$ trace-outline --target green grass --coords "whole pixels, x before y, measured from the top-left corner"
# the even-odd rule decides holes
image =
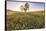
[[[44,28],[45,26],[44,21],[45,23],[44,18],[45,20],[43,13],[40,13],[39,15],[32,12],[30,12],[26,13],[26,15],[25,17],[25,13],[22,12],[19,12],[15,13],[11,15],[7,15],[7,26],[6,24],[7,30],[18,30],[31,29],[35,29]]]

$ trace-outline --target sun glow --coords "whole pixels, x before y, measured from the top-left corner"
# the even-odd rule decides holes
[[[24,12],[24,10],[22,11],[20,8],[20,6],[25,4],[25,2],[7,2],[7,9],[13,10],[14,11]],[[35,3],[29,3],[30,7],[29,5],[29,10],[27,10],[27,12],[36,11],[44,11],[44,4],[40,3],[42,4],[38,3],[39,4]]]

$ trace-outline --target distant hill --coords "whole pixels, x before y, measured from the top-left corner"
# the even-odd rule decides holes
[[[7,9],[7,15],[10,15],[16,13],[18,11],[13,11],[9,9]]]
[[[19,14],[20,12],[20,14],[24,13],[24,12],[12,11],[14,10],[7,9],[7,15],[12,15],[18,13]],[[30,14],[39,15],[44,15],[44,11],[35,11],[31,12],[27,12],[28,14],[32,13]]]

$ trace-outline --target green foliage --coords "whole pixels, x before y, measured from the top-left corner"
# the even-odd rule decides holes
[[[45,27],[44,24],[45,26],[44,21],[44,16],[39,15],[41,16],[32,15],[30,12],[30,14],[28,13],[27,12],[25,17],[24,13],[16,13],[16,15],[8,15],[7,18],[7,26],[6,24],[7,30],[17,30],[21,29],[19,30],[28,29],[33,29],[40,28],[44,28]]]
[[[29,10],[29,4],[27,2],[24,7],[27,9],[25,10]]]
[[[29,29],[40,28],[44,28],[44,16],[36,16],[32,15],[34,16],[28,14],[25,16],[21,14],[17,15],[17,14],[13,16],[7,16],[7,29],[10,30],[14,30],[25,29]]]

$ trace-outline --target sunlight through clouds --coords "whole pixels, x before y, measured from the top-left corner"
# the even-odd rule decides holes
[[[14,11],[21,11],[20,8],[20,6],[25,4],[27,2],[15,2],[7,1],[7,9],[12,9]],[[35,3],[31,2],[30,4],[28,1],[29,5],[29,11],[42,11],[40,10],[44,11],[44,3]]]

